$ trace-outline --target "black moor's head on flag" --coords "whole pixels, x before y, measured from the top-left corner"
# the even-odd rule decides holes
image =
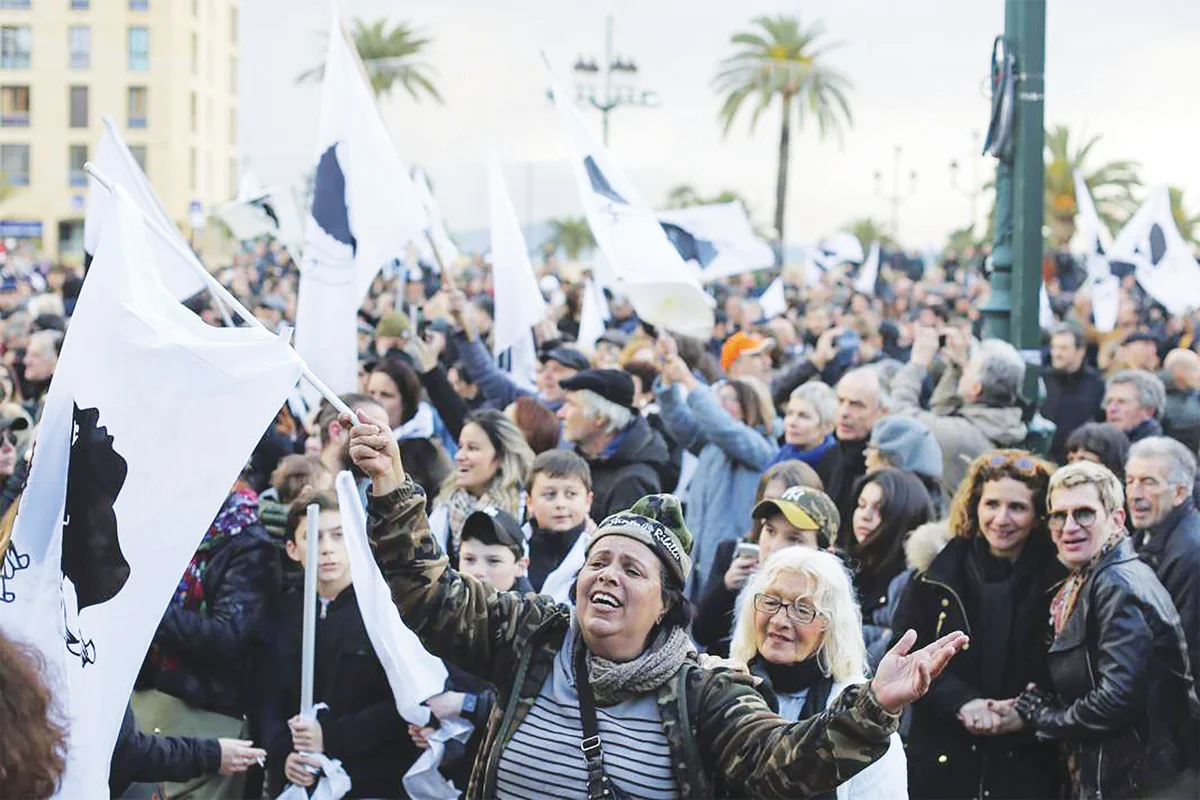
[[[712,242],[695,236],[674,223],[660,222],[661,226],[676,250],[685,261],[695,261],[703,269],[708,267],[716,257],[718,253],[717,249]]]
[[[356,248],[356,240],[351,230],[346,197],[346,180],[338,159],[335,144],[326,149],[321,155],[316,170],[312,211],[313,219],[328,236],[352,249]]]
[[[595,192],[614,203],[627,206],[629,202],[613,189],[607,178],[601,170],[592,156],[587,156],[584,161],[585,169],[592,187]]]
[[[74,586],[79,610],[108,601],[122,589],[130,575],[130,567],[120,549],[117,520],[113,506],[127,476],[127,462],[113,447],[113,439],[99,423],[99,410],[94,408],[81,409],[75,404],[67,482],[61,565],[63,574]]]

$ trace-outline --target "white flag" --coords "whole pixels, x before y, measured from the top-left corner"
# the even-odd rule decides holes
[[[61,798],[108,797],[107,776],[116,737],[143,657],[187,565],[243,466],[300,376],[303,365],[285,341],[257,327],[213,329],[178,303],[150,265],[154,257],[145,224],[129,195],[117,186],[47,397],[28,483],[22,498],[9,553],[13,571],[0,588],[0,626],[10,637],[31,643],[44,654],[57,711],[71,734]]]
[[[263,194],[265,190],[257,176],[252,170],[246,169],[241,175],[236,199],[242,201],[248,201]]]
[[[1053,310],[1046,286],[1043,281],[1040,286],[1039,291],[1039,326],[1043,331],[1047,331],[1053,328],[1057,322],[1057,318]]]
[[[813,256],[821,268],[827,271],[845,263],[859,264],[864,261],[864,256],[861,243],[854,235],[844,231],[840,231],[822,240]]]
[[[782,276],[775,279],[767,288],[759,298],[759,303],[764,319],[770,319],[784,314],[787,309],[787,305],[783,280]]]
[[[239,199],[219,206],[214,213],[229,229],[234,238],[243,241],[269,235],[279,241],[294,254],[298,254],[302,248],[304,236],[302,216],[295,194],[290,187],[280,186],[244,199]]]
[[[1164,185],[1155,189],[1125,226],[1112,244],[1110,256],[1112,262],[1122,262],[1133,265],[1138,282],[1147,293],[1166,308],[1170,314],[1178,315],[1200,308],[1200,267],[1187,244],[1179,232],[1172,216],[1168,188]]]
[[[585,280],[581,302],[580,323],[577,338],[577,345],[586,348],[594,348],[599,338],[605,331],[606,323],[611,317],[611,312],[607,299],[601,286],[592,277]]]
[[[498,355],[521,341],[530,339],[530,330],[546,318],[547,308],[537,280],[524,237],[499,162],[493,159],[489,166],[489,193],[491,252],[494,292],[494,351]]]
[[[1091,298],[1093,321],[1098,331],[1106,333],[1115,329],[1119,312],[1120,298],[1120,280],[1110,273],[1106,276],[1089,281],[1088,286]]]
[[[388,680],[399,713],[410,724],[428,726],[431,716],[430,709],[421,703],[444,691],[447,671],[442,661],[429,653],[416,635],[403,622],[389,588],[371,552],[367,531],[367,518],[352,473],[344,471],[338,474],[335,482],[343,531],[349,557],[355,596],[369,639]],[[410,769],[404,780],[406,787],[411,780],[418,780],[423,788],[438,787],[444,790],[449,784],[436,770],[441,754],[430,748]],[[458,794],[423,793],[414,796],[454,797]],[[471,727],[468,722],[466,730],[468,738]]]
[[[628,296],[639,317],[649,323],[675,333],[708,339],[714,326],[713,300],[702,288],[693,270],[686,264],[669,240],[653,212],[632,183],[587,128],[579,112],[565,92],[553,84],[553,95],[566,136],[574,155],[573,164],[581,199],[590,228],[619,282],[618,291]]]
[[[414,173],[414,184],[425,212],[428,225],[427,234],[417,245],[421,259],[433,269],[438,269],[439,262],[448,268],[452,268],[459,260],[459,251],[448,233],[426,172],[419,169]],[[437,258],[430,244],[430,239],[436,248]]]
[[[1085,254],[1104,254],[1111,244],[1108,231],[1101,221],[1092,197],[1081,172],[1077,169],[1073,172],[1077,210],[1077,229]]]
[[[412,180],[391,142],[356,54],[343,28],[333,3],[318,128],[317,163],[311,222],[307,225],[296,321],[296,348],[316,375],[338,394],[356,389],[357,361],[357,312],[372,281],[384,264],[404,256],[408,243],[420,244],[426,226],[425,213]],[[306,387],[305,398],[316,400],[316,392]]]
[[[104,128],[93,162],[108,179],[126,189],[137,205],[148,217],[156,222],[182,246],[185,252],[192,252],[190,246],[164,208],[156,192],[124,141],[111,118],[104,116]],[[185,300],[205,290],[204,281],[187,262],[184,256],[156,235],[149,244],[155,257],[142,266],[148,268],[156,264],[163,283],[176,299]],[[90,177],[84,224],[84,243],[86,253],[94,256],[109,205],[109,190]]]
[[[775,255],[770,245],[757,236],[741,201],[659,211],[658,218],[672,243],[685,261],[692,265],[701,281],[707,282],[746,272],[773,267],[775,263]]]
[[[872,243],[871,248],[866,260],[860,268],[853,287],[855,291],[870,296],[874,296],[876,283],[878,278],[880,262],[880,243],[877,241]]]

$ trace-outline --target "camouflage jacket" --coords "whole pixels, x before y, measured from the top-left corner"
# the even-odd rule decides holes
[[[468,798],[494,797],[500,755],[534,703],[570,625],[570,609],[546,597],[497,591],[451,569],[428,526],[422,494],[409,482],[385,497],[369,497],[370,536],[377,560],[404,619],[430,652],[498,687],[499,692],[471,778]],[[658,707],[672,756],[674,774],[680,797],[806,797],[829,791],[884,755],[900,718],[883,710],[865,687],[850,687],[822,714],[801,722],[789,722],[774,714],[746,678],[727,671],[707,671],[689,664],[658,690]]]

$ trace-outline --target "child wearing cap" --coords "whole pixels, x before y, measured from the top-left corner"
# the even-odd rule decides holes
[[[523,594],[534,592],[526,573],[530,560],[526,553],[525,534],[516,519],[501,509],[490,506],[470,514],[464,522],[459,557],[459,571],[491,585],[500,591],[516,591]]]
[[[573,451],[555,449],[544,452],[536,458],[531,475],[528,508],[530,518],[525,527],[529,544],[529,578],[536,592],[549,595],[564,603],[570,602],[569,589],[583,561],[594,524],[588,516],[593,500],[590,468],[584,459]]]

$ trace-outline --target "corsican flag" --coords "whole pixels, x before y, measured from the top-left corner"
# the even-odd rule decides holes
[[[28,483],[19,507],[9,555],[16,568],[0,590],[0,627],[11,637],[35,645],[45,657],[57,712],[69,727],[67,766],[60,794],[64,798],[108,797],[107,774],[119,727],[143,657],[184,570],[250,454],[300,376],[303,365],[286,341],[259,328],[216,329],[205,324],[170,295],[152,264],[156,254],[147,239],[151,234],[130,195],[117,185],[47,398]],[[203,418],[205,426],[181,422]]]
[[[450,269],[459,261],[459,251],[449,235],[427,174],[424,170],[416,169],[413,176],[414,184],[425,212],[428,225],[427,234],[418,244],[418,251],[421,259],[433,269],[437,269],[440,263]],[[436,258],[433,252],[436,246]]]
[[[590,228],[618,281],[617,290],[628,296],[639,317],[649,323],[672,332],[707,339],[714,325],[713,300],[702,288],[694,270],[686,264],[667,237],[653,212],[632,183],[587,128],[579,112],[565,93],[553,84],[553,96],[573,157],[573,166],[581,199]]]
[[[164,208],[155,190],[118,131],[111,117],[105,115],[103,132],[93,160],[96,166],[114,183],[125,188],[140,209],[164,229],[172,234],[187,252],[191,252],[190,246]],[[185,300],[205,290],[204,282],[174,248],[156,236],[149,242],[154,258],[141,265],[146,268],[156,265],[163,283],[172,296],[179,300]],[[89,176],[89,185],[84,224],[84,243],[87,256],[94,256],[105,220],[104,216],[110,207],[109,191]]]
[[[493,333],[494,352],[498,356],[509,350],[510,373],[523,385],[532,388],[537,360],[532,328],[543,321],[547,314],[546,303],[540,290],[524,237],[499,162],[493,158],[489,165],[489,197],[492,271],[493,275],[495,319]]]
[[[709,282],[740,273],[768,268],[775,266],[775,255],[770,245],[757,236],[741,201],[731,202],[660,211],[658,217],[670,240],[683,259],[693,266],[702,282]]]
[[[245,241],[269,235],[279,241],[295,256],[300,253],[304,239],[302,216],[295,194],[290,187],[281,186],[224,204],[217,208],[214,213],[229,229],[235,239]]]
[[[422,242],[427,222],[416,188],[389,137],[362,68],[333,4],[318,127],[317,165],[311,219],[307,227],[297,307],[296,348],[312,370],[337,394],[356,389],[357,351],[356,314],[372,281],[384,264],[405,256],[407,244]],[[316,393],[306,386],[305,399],[316,401]]]
[[[881,253],[880,252],[880,243],[876,240],[871,246],[868,256],[861,266],[853,284],[854,291],[874,297],[876,284],[878,279]]]
[[[432,712],[423,703],[431,697],[443,693],[447,671],[442,661],[426,651],[419,639],[404,623],[394,602],[390,590],[371,552],[367,531],[367,518],[352,473],[343,470],[335,480],[341,519],[350,565],[356,600],[369,638],[386,675],[400,715],[412,725],[428,726]],[[405,776],[404,783],[411,796],[426,798],[457,798],[457,792],[436,770],[444,749],[444,737],[426,751]],[[473,726],[463,720],[453,720],[452,733],[466,741]]]
[[[1155,188],[1114,241],[1109,254],[1112,263],[1130,264],[1134,267],[1137,280],[1144,290],[1165,307],[1170,314],[1180,315],[1200,307],[1200,267],[1178,230],[1171,213],[1168,187],[1164,185]]]
[[[864,259],[862,246],[858,238],[848,232],[840,231],[822,240],[816,250],[812,255],[820,268],[827,271],[845,263],[858,264],[862,263]]]
[[[594,348],[599,338],[605,331],[606,323],[611,317],[611,311],[606,297],[602,288],[594,278],[590,277],[585,281],[582,297],[579,329],[576,343],[585,348]]]

